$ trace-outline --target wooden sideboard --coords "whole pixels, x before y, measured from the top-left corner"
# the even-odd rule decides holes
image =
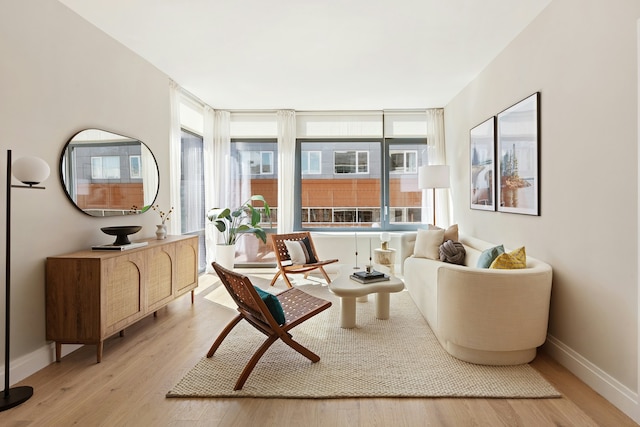
[[[168,236],[165,240],[148,239],[148,246],[122,251],[106,251],[86,250],[46,258],[46,338],[56,342],[56,360],[60,361],[62,344],[97,344],[97,361],[101,363],[104,340],[117,333],[122,333],[125,327],[156,311],[178,297],[190,291],[193,304],[193,291],[198,285],[198,236]]]

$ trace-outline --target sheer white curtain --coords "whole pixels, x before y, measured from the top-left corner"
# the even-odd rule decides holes
[[[430,147],[429,164],[436,165],[442,165],[446,164],[445,138],[444,131],[444,109],[429,109],[426,111],[427,119],[427,140]],[[436,192],[436,209],[437,207],[436,217],[445,219],[441,225],[446,226],[451,223],[450,206],[450,189],[441,189]]]
[[[295,164],[296,122],[296,118],[295,111],[291,110],[277,110],[278,134],[278,196],[277,213],[278,233],[289,233],[293,231],[294,223],[294,198]]]
[[[205,203],[207,209],[230,206],[230,126],[230,115],[229,111],[215,110],[207,106],[205,109],[203,142],[204,146]],[[216,248],[220,235],[214,225],[207,219],[205,225],[205,232],[206,264],[208,273],[212,271],[211,264],[216,258]]]
[[[169,155],[170,163],[170,177],[169,181],[170,191],[170,203],[174,208],[175,215],[171,215],[171,221],[167,221],[168,227],[168,234],[181,234],[181,219],[179,206],[181,206],[180,194],[181,174],[181,133],[180,104],[181,90],[178,84],[174,81],[170,81],[169,93],[170,103],[170,151]]]

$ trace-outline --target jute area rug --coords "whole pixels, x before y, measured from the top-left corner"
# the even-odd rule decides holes
[[[389,320],[376,320],[374,295],[370,295],[368,302],[357,303],[357,328],[343,330],[339,325],[340,302],[323,284],[299,286],[305,291],[332,301],[332,307],[291,330],[293,338],[319,355],[322,359],[314,364],[280,341],[273,344],[259,362],[240,391],[234,391],[233,387],[247,361],[264,340],[264,336],[244,321],[237,325],[211,359],[203,357],[166,396],[171,398],[212,397],[315,398],[393,397],[472,397],[495,398],[550,398],[561,396],[538,372],[528,365],[501,367],[476,365],[461,361],[451,356],[443,349],[406,291],[391,295],[391,315]],[[218,295],[224,305],[232,306],[229,298],[225,301],[226,290],[220,286]],[[264,288],[269,288],[258,280],[254,282]]]

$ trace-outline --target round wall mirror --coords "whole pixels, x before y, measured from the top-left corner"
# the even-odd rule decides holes
[[[99,129],[87,129],[77,133],[68,141],[63,150],[60,161],[61,181],[68,197],[76,207],[86,214],[93,216],[116,216],[136,214],[146,211],[156,199],[159,186],[159,176],[157,163],[150,149],[139,140]]]

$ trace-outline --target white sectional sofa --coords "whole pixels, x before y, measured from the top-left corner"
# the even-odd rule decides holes
[[[475,268],[482,251],[497,245],[461,235],[458,240],[463,244],[466,252],[464,265],[458,265],[412,256],[417,233],[408,233],[402,236],[401,258],[405,258],[403,266],[405,286],[445,350],[457,358],[471,363],[491,365],[511,365],[527,363],[535,358],[537,347],[545,343],[547,331],[552,277],[552,270],[549,265],[531,257],[526,258],[527,267],[523,269],[506,270]]]

